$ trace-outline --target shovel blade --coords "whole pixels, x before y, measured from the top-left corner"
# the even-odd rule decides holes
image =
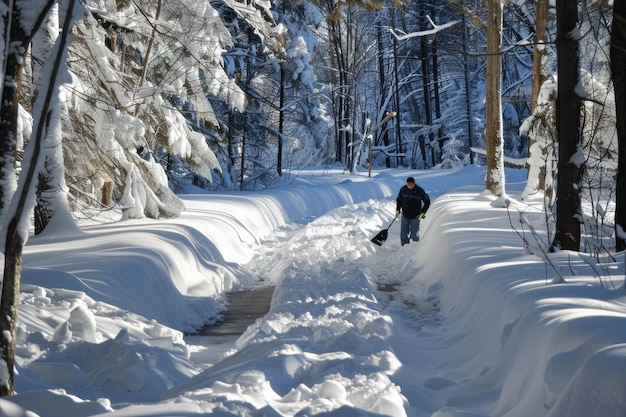
[[[379,246],[382,246],[382,243],[387,240],[388,234],[388,229],[383,229],[385,230],[380,231],[375,237],[371,239],[371,242]]]

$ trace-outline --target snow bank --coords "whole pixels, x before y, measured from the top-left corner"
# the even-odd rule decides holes
[[[622,415],[626,410],[626,377],[610,378],[615,372],[608,372],[607,379],[592,388],[588,378],[593,378],[590,363],[598,370],[595,374],[599,379],[603,369],[623,366],[623,348],[626,338],[622,330],[626,324],[626,301],[623,284],[623,253],[621,260],[603,265],[611,273],[608,278],[595,276],[599,268],[577,253],[565,252],[549,255],[561,274],[567,277],[563,284],[556,278],[557,274],[533,253],[542,254],[539,245],[524,249],[518,236],[511,228],[511,223],[520,231],[522,226],[514,224],[519,210],[540,226],[543,214],[513,200],[509,209],[499,207],[494,198],[484,194],[452,193],[434,203],[428,216],[434,219],[424,234],[424,240],[433,239],[432,232],[437,234],[438,245],[421,246],[424,252],[414,257],[420,271],[410,285],[415,299],[436,294],[445,317],[444,332],[437,332],[435,340],[429,339],[424,342],[430,351],[440,346],[451,354],[433,357],[437,376],[423,382],[445,397],[444,406],[435,415],[439,417],[476,415],[507,416],[565,416]],[[605,284],[611,282],[610,288],[602,287],[600,277]]]
[[[626,415],[624,267],[623,253],[614,261],[568,252],[544,255],[533,239],[527,248],[518,234],[530,236],[518,219],[522,211],[544,240],[543,216],[532,201],[521,203],[513,196],[523,188],[524,171],[507,173],[511,195],[509,203],[483,192],[484,170],[472,166],[456,171],[410,172],[435,200],[422,224],[421,241],[400,247],[398,222],[390,229],[389,238],[381,248],[368,240],[391,221],[395,207],[393,196],[409,172],[395,171],[379,173],[376,178],[310,171],[286,178],[283,186],[257,193],[195,195],[186,197],[186,210],[179,219],[131,221],[88,228],[82,233],[32,238],[26,248],[17,341],[17,395],[0,399],[0,412],[7,416],[76,417],[115,415],[119,417],[216,415],[227,416],[398,416],[425,417],[514,416],[577,417]],[[270,313],[209,359],[200,353],[223,341],[200,343],[182,333],[221,316],[226,291],[276,284]],[[541,260],[548,257],[555,269]]]

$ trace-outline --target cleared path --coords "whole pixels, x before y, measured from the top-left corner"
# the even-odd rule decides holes
[[[259,318],[264,316],[269,310],[275,287],[271,286],[249,291],[238,292],[227,294],[227,299],[229,304],[223,321],[212,325],[208,325],[203,328],[196,334],[202,336],[235,335],[240,335],[252,324]]]

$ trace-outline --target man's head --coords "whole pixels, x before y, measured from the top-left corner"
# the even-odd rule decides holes
[[[406,183],[407,183],[407,187],[412,188],[415,186],[415,181],[413,177],[408,177]]]

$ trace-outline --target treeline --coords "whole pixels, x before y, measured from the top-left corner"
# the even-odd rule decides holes
[[[175,194],[187,192],[191,186],[206,189],[257,189],[269,186],[287,167],[339,163],[349,170],[368,165],[370,143],[373,166],[450,167],[471,162],[470,147],[484,147],[485,9],[478,3],[465,5],[443,1],[432,2],[238,1],[145,0],[141,1],[86,1],[87,13],[74,24],[67,64],[72,80],[63,85],[63,160],[67,194],[73,211],[120,207],[127,217],[175,216],[182,208]],[[527,147],[517,128],[530,113],[530,90],[534,9],[515,4],[508,6],[504,29],[509,45],[503,53],[503,110],[506,154],[513,157],[525,157]],[[24,66],[19,102],[22,125],[26,127],[39,81],[39,68],[59,33],[55,7],[31,42]],[[44,227],[53,210],[42,200],[38,206],[39,228]],[[398,115],[372,133],[373,141],[362,140],[376,124],[392,111]],[[44,171],[37,195],[44,196],[51,186]],[[28,139],[29,129],[19,131],[16,152]],[[451,24],[445,30],[432,31],[434,25]],[[403,36],[418,32],[425,36]]]
[[[556,11],[546,1],[513,3],[490,8],[493,2],[405,1],[296,1],[86,0],[84,13],[74,21],[66,62],[70,77],[62,82],[60,111],[62,151],[47,156],[38,176],[35,232],[43,231],[57,209],[59,193],[65,196],[71,212],[97,216],[99,210],[120,209],[126,218],[176,216],[183,207],[176,195],[200,189],[227,190],[260,189],[271,185],[287,167],[340,163],[346,170],[370,167],[448,168],[475,162],[488,165],[497,157],[531,168],[526,196],[546,189],[550,211],[554,206],[558,148],[556,96],[558,75]],[[583,4],[576,22],[580,60],[571,64],[579,78],[572,81],[588,99],[581,107],[580,142],[586,164],[580,180],[589,191],[589,202],[606,201],[597,190],[616,190],[612,174],[617,168],[616,121],[609,52],[613,9],[603,3]],[[23,33],[23,60],[13,68],[18,89],[4,88],[3,97],[12,94],[17,100],[6,100],[15,120],[5,120],[4,165],[19,171],[21,151],[31,135],[33,106],[47,75],[42,69],[62,32],[58,3],[51,1],[37,31]],[[502,194],[504,186],[497,174],[488,180],[487,188]],[[487,73],[497,54],[496,74]],[[497,10],[500,24],[488,26]],[[11,169],[3,175],[12,182]],[[605,212],[614,210],[609,202]]]

